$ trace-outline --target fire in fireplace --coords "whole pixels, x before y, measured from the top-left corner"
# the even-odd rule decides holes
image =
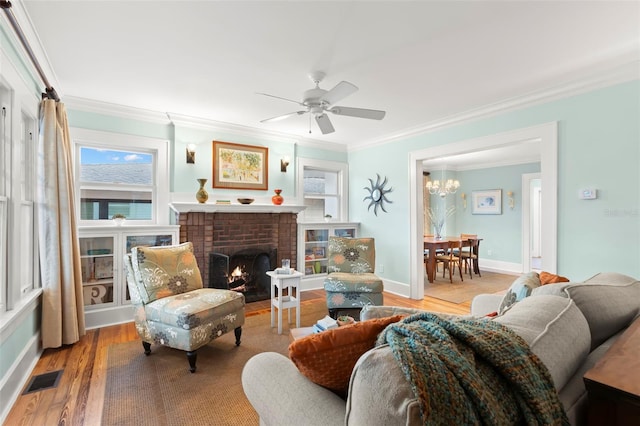
[[[257,249],[248,249],[236,252],[230,256],[220,253],[209,253],[209,288],[228,289],[241,292],[245,295],[246,302],[270,299],[270,278],[265,272],[275,269],[277,254],[276,248],[267,250]]]

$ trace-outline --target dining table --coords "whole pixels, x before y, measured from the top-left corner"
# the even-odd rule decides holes
[[[472,241],[469,239],[464,239],[459,236],[445,236],[438,238],[434,236],[424,236],[424,247],[425,257],[428,249],[428,256],[425,260],[428,280],[431,284],[435,280],[436,264],[436,252],[441,250],[446,252],[450,241],[460,241],[463,247],[468,247],[472,246]]]

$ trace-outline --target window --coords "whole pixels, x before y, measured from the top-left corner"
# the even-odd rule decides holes
[[[117,213],[138,224],[168,224],[168,152],[168,141],[139,137],[76,129],[71,130],[75,148],[75,160],[76,192],[78,213],[81,224],[93,224],[109,220]]]
[[[329,214],[333,220],[346,221],[348,218],[347,198],[348,188],[348,167],[345,163],[299,158],[298,163],[298,193],[303,193],[303,204],[308,207],[304,210],[304,221],[309,222],[321,221]]]
[[[0,178],[0,326],[5,327],[14,319],[18,317],[22,309],[36,297],[39,291],[39,265],[37,249],[37,226],[35,218],[37,122],[38,110],[38,99],[25,84],[24,80],[0,50],[0,68],[3,72],[0,76],[0,167],[2,171]]]
[[[152,197],[154,184],[153,171],[153,154],[128,151],[108,150],[100,148],[81,146],[78,164],[80,183],[80,220],[89,220],[111,219],[114,214],[122,214],[129,220],[152,220]]]

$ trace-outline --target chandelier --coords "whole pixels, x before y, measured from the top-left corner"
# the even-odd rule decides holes
[[[458,180],[449,179],[445,180],[444,177],[444,168],[442,171],[442,180],[431,180],[427,182],[425,187],[431,195],[438,194],[442,198],[449,194],[454,194],[460,186],[460,184]]]

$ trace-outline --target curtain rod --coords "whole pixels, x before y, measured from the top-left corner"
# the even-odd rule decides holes
[[[46,93],[42,93],[42,98],[48,98],[59,102],[60,98],[55,90],[51,85],[40,65],[26,38],[11,9],[12,5],[10,1],[6,0],[0,0],[0,8],[3,8],[14,30],[27,53],[35,68],[46,87],[45,88]]]

